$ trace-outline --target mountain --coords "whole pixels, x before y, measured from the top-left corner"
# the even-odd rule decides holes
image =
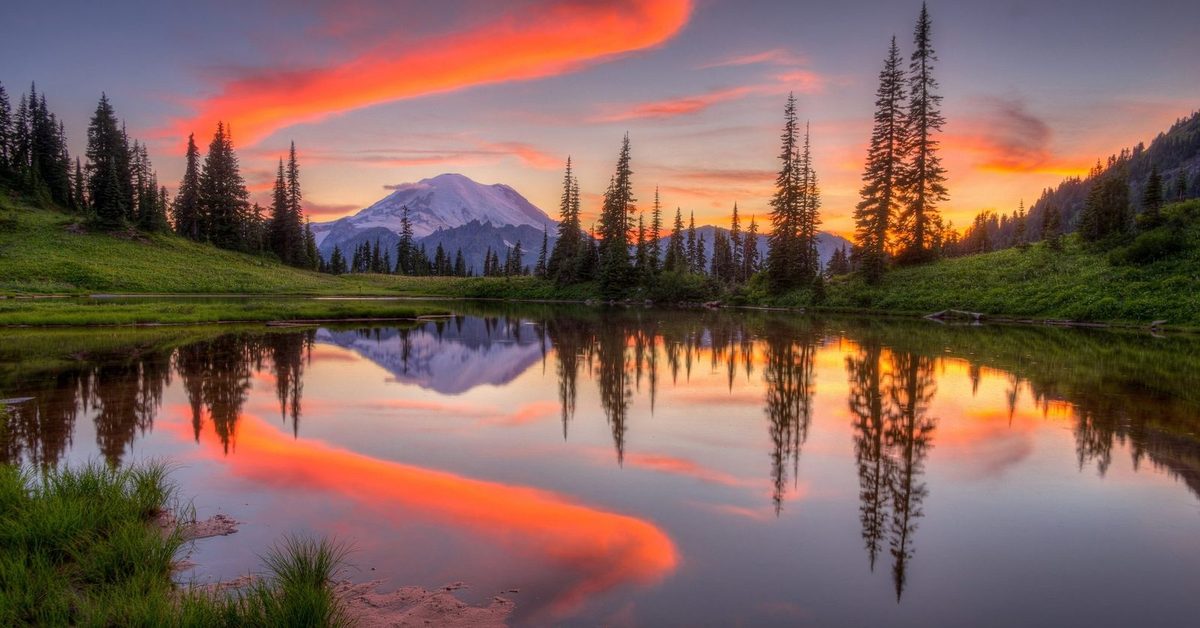
[[[427,255],[432,257],[439,243],[447,253],[453,256],[456,251],[462,250],[468,268],[479,274],[482,270],[484,257],[488,248],[497,253],[503,259],[508,248],[520,241],[523,253],[522,264],[531,268],[536,264],[540,250],[543,234],[542,228],[528,225],[509,225],[499,226],[472,221],[464,225],[450,229],[440,229],[418,241],[418,245],[425,248]],[[552,251],[557,239],[555,227],[551,227],[547,230],[548,250]]]
[[[817,245],[818,253],[822,266],[826,265],[837,249],[845,246],[848,252],[853,246],[851,242],[838,235],[822,231],[817,234]],[[697,226],[696,231],[698,238],[702,236],[704,240],[705,258],[710,264],[712,259],[713,245],[715,233],[718,229],[728,236],[729,230],[723,227],[705,226]],[[769,236],[761,234],[757,236],[757,243],[760,259],[765,261],[768,249]],[[664,256],[668,245],[672,237],[669,235],[663,238],[662,249]]]
[[[318,343],[335,345],[355,352],[391,373],[397,382],[435,391],[444,395],[458,395],[482,385],[500,386],[505,385],[543,359],[546,346],[537,330],[519,319],[467,317],[460,316],[452,319],[426,323],[413,329],[385,329],[366,332],[319,329],[316,338]]]
[[[508,225],[534,227],[538,233],[538,246],[543,227],[554,230],[555,221],[509,186],[501,184],[485,185],[459,174],[443,174],[428,179],[396,186],[389,195],[354,215],[328,222],[313,224],[313,232],[322,254],[328,258],[336,244],[344,251],[352,251],[355,244],[365,241],[373,242],[378,236],[381,245],[388,244],[394,247],[401,224],[403,207],[407,206],[415,237],[418,241],[440,230],[449,230],[476,222],[501,227]]]

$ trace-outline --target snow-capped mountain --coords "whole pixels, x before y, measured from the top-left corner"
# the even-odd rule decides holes
[[[438,176],[396,186],[389,195],[354,215],[329,222],[313,224],[313,231],[322,253],[328,257],[335,244],[359,240],[364,232],[373,231],[375,235],[396,234],[400,231],[403,207],[407,206],[415,238],[419,240],[439,230],[453,229],[475,221],[496,226],[533,226],[540,233],[544,227],[553,231],[555,223],[546,213],[532,204],[513,188],[503,184],[483,185],[461,174],[443,174]]]
[[[542,360],[546,346],[536,329],[518,319],[487,319],[476,317],[457,317],[453,319],[426,323],[414,329],[385,329],[369,334],[352,331],[321,329],[317,331],[317,342],[339,346],[355,352],[390,372],[400,384],[413,385],[447,395],[457,395],[483,385],[501,386],[508,383]]]

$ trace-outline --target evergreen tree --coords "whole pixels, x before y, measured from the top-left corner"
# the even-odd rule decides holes
[[[938,61],[931,42],[931,23],[927,8],[924,3],[913,35],[915,48],[911,58],[909,72],[908,105],[905,152],[909,159],[900,179],[904,205],[898,217],[898,239],[903,248],[902,257],[904,261],[915,262],[929,259],[934,253],[935,226],[938,220],[938,203],[949,199],[945,182],[945,171],[938,154],[939,142],[934,135],[942,130],[944,118],[940,110],[942,97],[936,93],[938,84],[933,75],[934,62]]]
[[[176,233],[194,241],[200,241],[206,239],[206,234],[202,231],[202,227],[206,222],[201,212],[200,199],[200,175],[199,152],[194,140],[194,134],[190,134],[188,139],[185,170],[183,177],[176,195],[173,211],[174,224]]]
[[[649,253],[647,237],[647,233],[644,220],[644,213],[639,213],[635,241],[635,250],[634,263],[636,274],[640,280],[650,277],[649,258]]]
[[[0,181],[11,176],[14,137],[13,136],[13,124],[11,104],[7,93],[2,83],[0,83]]]
[[[311,222],[306,219],[304,229],[304,242],[307,264],[306,268],[313,270],[318,270],[322,261],[311,226]],[[383,266],[379,272],[387,272],[390,268],[390,261],[385,257]]]
[[[797,269],[798,279],[805,284],[820,277],[821,269],[817,246],[817,229],[820,223],[819,211],[821,204],[816,172],[812,161],[809,126],[806,122],[804,142],[799,159],[800,178],[802,186],[797,225],[797,241],[799,265]]]
[[[730,264],[730,282],[741,282],[746,279],[742,274],[742,270],[743,266],[741,260],[743,252],[742,235],[738,206],[735,201],[732,212],[731,222],[729,235],[730,255],[729,266]]]
[[[242,240],[243,226],[246,221],[249,208],[248,195],[233,146],[232,139],[223,122],[219,121],[199,178],[199,198],[200,214],[205,217],[206,227],[205,232],[209,241],[220,247],[230,249],[243,249],[245,244]]]
[[[1124,167],[1109,168],[1110,169],[1094,183],[1088,195],[1079,223],[1079,233],[1084,240],[1095,242],[1124,234],[1128,232],[1132,222],[1129,197],[1129,188]]]
[[[726,283],[734,282],[734,271],[733,255],[730,240],[724,231],[717,228],[714,232],[713,253],[710,270],[710,275],[716,279]]]
[[[465,258],[460,248],[456,252],[454,266],[454,275],[460,277],[466,277],[468,274]]]
[[[796,271],[800,265],[801,252],[797,237],[804,189],[807,183],[802,177],[798,155],[798,122],[794,94],[789,94],[784,115],[785,121],[779,156],[781,167],[776,179],[776,191],[771,201],[772,211],[772,228],[767,263],[769,286],[774,293],[781,293],[798,286]]]
[[[1156,165],[1153,165],[1142,197],[1142,213],[1139,219],[1139,225],[1144,229],[1151,229],[1161,224],[1161,210],[1164,198],[1162,178]]]
[[[753,215],[743,240],[743,251],[741,260],[742,264],[742,276],[748,280],[759,268],[758,233],[758,228],[756,219]]]
[[[1012,244],[1022,250],[1026,250],[1029,245],[1027,239],[1027,227],[1026,225],[1027,219],[1022,200],[1016,213],[1013,220],[1013,240]]]
[[[509,255],[506,261],[505,275],[514,276],[523,274],[523,253],[521,241],[517,240],[513,247],[509,251]]]
[[[1056,207],[1048,206],[1044,208],[1041,227],[1041,239],[1046,242],[1054,250],[1061,250],[1062,246],[1062,234],[1061,213]]]
[[[685,251],[686,259],[686,265],[688,272],[696,273],[699,272],[698,254],[698,243],[694,215],[694,211],[691,211],[686,237]]]
[[[656,185],[654,205],[652,211],[648,250],[649,260],[649,270],[651,275],[657,274],[662,264],[662,248],[661,243],[662,215],[659,191]]]
[[[346,263],[340,248],[335,244],[334,249],[330,257],[330,272],[335,275],[340,275],[346,273]]]
[[[85,191],[86,181],[84,176],[81,161],[77,156],[75,162],[75,171],[73,179],[74,189],[72,196],[73,208],[78,211],[84,211],[89,207]]]
[[[295,266],[313,268],[319,260],[319,254],[314,254],[315,246],[308,247],[309,229],[303,213],[302,204],[303,197],[299,180],[299,169],[294,140],[290,145],[286,181],[286,193],[289,222],[293,225],[292,248],[290,255]],[[376,272],[388,272],[391,268],[384,268]]]
[[[898,205],[899,181],[904,170],[906,141],[905,136],[906,123],[904,109],[905,94],[904,77],[899,50],[893,35],[887,58],[880,73],[876,97],[874,123],[863,176],[864,184],[860,191],[861,200],[855,208],[856,241],[862,271],[869,282],[878,281],[885,269],[888,250],[888,237]]]
[[[601,240],[600,247],[599,287],[602,295],[610,299],[620,296],[626,288],[630,270],[629,239],[630,217],[636,210],[632,191],[630,141],[627,132],[624,137],[615,172],[604,198],[600,219]]]
[[[1187,198],[1187,194],[1186,171],[1181,170],[1175,177],[1174,195],[1175,201],[1179,202],[1184,200]]]
[[[534,270],[534,275],[539,278],[546,278],[548,257],[548,232],[545,226],[543,232],[543,238],[537,261]]]
[[[708,262],[706,252],[706,242],[703,234],[698,234],[697,241],[696,256],[694,261],[695,265],[694,273],[703,275],[707,273],[708,267]]]
[[[561,285],[567,285],[580,280],[580,271],[584,244],[579,212],[578,184],[573,175],[571,157],[567,160],[559,211],[560,213],[556,243],[547,263],[547,275]]]
[[[663,267],[666,271],[674,273],[686,272],[688,264],[686,253],[684,249],[684,227],[681,210],[678,206],[670,242],[668,244]]]
[[[123,140],[114,111],[105,94],[102,95],[88,128],[88,193],[97,223],[104,228],[115,228],[124,224],[128,209],[123,192],[120,173],[123,145]],[[22,102],[22,109],[27,109],[27,105]]]
[[[408,205],[402,206],[400,236],[396,246],[396,260],[395,273],[403,275],[414,275],[416,271],[416,264],[414,259],[416,251],[412,224],[410,219]]]

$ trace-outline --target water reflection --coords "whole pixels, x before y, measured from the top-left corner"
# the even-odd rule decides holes
[[[926,511],[955,479],[929,472],[934,447],[954,449],[974,410],[1007,417],[1004,435],[1029,408],[1069,419],[1072,467],[1105,477],[1126,450],[1134,470],[1149,467],[1179,480],[1200,498],[1200,390],[1195,377],[1200,341],[1189,337],[1158,339],[1143,335],[1030,328],[976,328],[834,319],[821,321],[763,313],[689,312],[464,306],[461,315],[406,327],[228,331],[223,329],[7,334],[0,348],[0,398],[16,399],[0,437],[3,460],[51,468],[75,449],[93,451],[114,466],[126,462],[135,443],[151,437],[171,389],[187,402],[180,434],[226,464],[238,478],[266,486],[305,489],[353,501],[399,526],[414,514],[467,530],[566,575],[544,589],[542,599],[561,616],[581,607],[588,598],[633,582],[646,587],[676,570],[687,554],[668,530],[646,518],[587,503],[619,501],[610,495],[543,492],[521,484],[391,460],[304,437],[319,398],[305,399],[305,380],[322,360],[313,350],[334,351],[350,364],[374,364],[386,374],[389,397],[367,400],[386,414],[440,407],[448,413],[492,418],[485,425],[539,425],[519,417],[524,407],[482,408],[470,395],[511,389],[541,417],[557,413],[553,439],[569,459],[558,470],[586,467],[592,452],[570,448],[599,428],[606,468],[629,478],[646,470],[699,480],[714,488],[703,497],[717,501],[721,490],[749,493],[768,515],[758,520],[752,507],[722,502],[723,512],[748,514],[761,525],[781,524],[805,509],[792,507],[809,472],[837,467],[810,460],[840,446],[858,478],[842,473],[852,484],[866,572],[889,571],[891,595],[902,602],[915,575],[935,568],[916,551],[930,541]],[[754,454],[744,459],[757,481],[719,467],[719,462],[670,453],[686,439],[751,439]],[[662,414],[691,414],[696,430],[667,443],[648,437]],[[273,390],[281,430],[247,409],[257,389]],[[548,456],[552,450],[523,451],[521,441],[500,441],[498,456]],[[719,433],[706,426],[725,410],[752,407]],[[993,408],[974,408],[971,399],[988,391],[1004,388]],[[840,430],[841,443],[821,442],[820,432]],[[358,418],[348,409],[337,416],[350,423]],[[94,445],[75,439],[94,434]]]

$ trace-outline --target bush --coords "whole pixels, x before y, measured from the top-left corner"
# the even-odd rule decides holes
[[[1109,262],[1115,265],[1139,265],[1152,263],[1173,256],[1186,248],[1186,243],[1182,234],[1172,229],[1160,227],[1141,234],[1128,246],[1116,249],[1109,254]]]

